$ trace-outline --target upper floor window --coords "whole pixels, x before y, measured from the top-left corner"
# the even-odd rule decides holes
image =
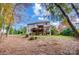
[[[44,23],[47,25],[49,23]]]

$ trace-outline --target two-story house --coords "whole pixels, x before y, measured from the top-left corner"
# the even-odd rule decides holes
[[[27,33],[30,34],[35,34],[33,33],[38,34],[50,34],[51,26],[49,21],[41,21],[39,22],[38,22],[27,24]]]

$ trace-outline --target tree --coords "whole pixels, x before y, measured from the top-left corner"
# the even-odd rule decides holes
[[[66,18],[73,31],[75,32],[76,37],[79,37],[79,33],[78,32],[71,22],[69,18],[69,17],[61,6],[56,3],[55,4],[61,11]]]
[[[72,8],[73,8],[76,13],[79,19],[79,13],[77,9],[73,3],[71,3]]]
[[[1,28],[2,26],[1,30],[4,29],[4,19],[3,15],[4,9],[4,4],[0,4],[0,15],[1,19],[0,17],[1,23]],[[1,35],[2,38],[2,34],[3,34],[2,32],[0,33]]]
[[[6,4],[5,9],[5,15],[4,13],[5,19],[4,17],[5,21],[6,26],[7,24],[7,30],[6,28],[7,31],[6,36],[9,34],[10,28],[13,23],[14,19],[13,12],[13,4]]]
[[[11,27],[10,26],[13,22],[13,5],[9,3],[2,3],[1,5],[0,3],[1,8],[0,6],[0,15],[2,18],[1,17],[2,23],[2,28],[0,29],[4,30],[6,25],[10,27],[7,28]],[[9,32],[9,29],[8,28],[7,33]],[[3,32],[2,31],[2,33],[3,33]],[[7,34],[6,33],[6,35],[7,35]],[[2,36],[2,35],[1,34],[1,36]]]
[[[65,17],[69,25],[69,24],[73,31],[74,31],[75,34],[76,34],[76,37],[79,37],[79,33],[77,32],[76,28],[74,27],[70,20],[69,16],[66,14],[71,12],[71,9],[67,8],[67,5],[64,4],[57,4],[56,2],[55,4],[51,4],[51,8],[50,5],[47,6],[49,7],[48,9],[49,9],[49,11],[54,14],[54,13],[58,13],[53,11],[57,7],[58,9],[57,10],[60,10],[61,13],[59,13],[60,16]],[[67,10],[66,12],[65,10]],[[56,10],[55,11],[56,11]],[[62,14],[61,14],[62,13]],[[63,15],[63,16],[62,15]]]

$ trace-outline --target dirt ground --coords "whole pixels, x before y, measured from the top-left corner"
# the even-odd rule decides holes
[[[29,41],[28,38],[24,38],[19,36],[10,36],[6,38],[5,38],[0,41],[0,54],[3,55],[72,55],[79,54],[79,41],[71,40],[63,40],[62,38],[60,39],[55,39],[51,38],[43,39],[45,38],[42,39],[38,38],[35,40],[33,40]]]

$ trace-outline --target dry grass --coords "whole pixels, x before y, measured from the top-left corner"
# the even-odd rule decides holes
[[[49,55],[53,55],[66,54],[66,55],[71,54],[79,54],[78,50],[79,52],[79,42],[77,41],[72,40],[76,38],[71,37],[73,38],[69,39],[69,37],[62,37],[64,38],[60,37],[56,36],[57,37],[53,36],[49,37],[51,36],[43,36],[37,37],[37,40],[33,40],[29,41],[28,38],[24,38],[21,36],[10,36],[4,39],[0,42],[0,54],[16,54],[25,55],[23,54],[30,55],[43,55],[41,54],[46,55],[44,54]]]

